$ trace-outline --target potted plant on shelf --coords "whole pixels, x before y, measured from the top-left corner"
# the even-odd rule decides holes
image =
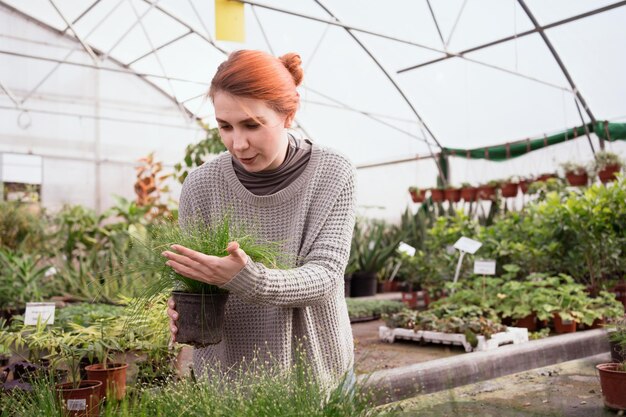
[[[409,188],[409,192],[411,196],[413,202],[418,203],[422,203],[425,199],[426,189],[420,189],[417,187],[412,186],[410,187]]]
[[[566,162],[561,165],[565,174],[566,179],[571,186],[586,186],[588,183],[588,174],[585,165],[579,163],[573,162]]]
[[[600,151],[595,154],[595,162],[594,167],[602,183],[606,183],[615,180],[617,175],[621,169],[623,165],[621,158],[616,153],[605,151]]]
[[[519,179],[519,186],[522,193],[525,194],[528,192],[529,185],[535,180],[531,177],[524,177]]]
[[[443,202],[445,197],[444,189],[441,187],[437,187],[435,188],[431,188],[430,190],[430,194],[432,202]]]
[[[616,299],[615,294],[608,291],[600,291],[597,295],[589,297],[588,312],[593,318],[591,325],[587,325],[588,328],[594,329],[603,327],[607,321],[621,317],[624,315],[624,308],[620,301]]]
[[[467,202],[472,202],[476,200],[477,193],[478,189],[477,188],[472,186],[470,183],[465,182],[461,184],[461,191],[460,191],[462,199]]]
[[[518,193],[519,185],[519,180],[515,177],[511,177],[501,183],[500,187],[501,193],[504,198],[516,197]]]
[[[174,243],[207,255],[223,257],[229,255],[226,249],[229,242],[237,241],[240,247],[253,261],[262,263],[271,268],[280,268],[279,253],[279,245],[271,242],[260,242],[252,235],[232,225],[230,216],[225,216],[221,219],[214,219],[209,226],[198,217],[187,220],[182,228],[170,221],[152,226],[150,237],[138,233],[132,236],[148,251],[139,270],[156,273],[157,279],[149,284],[133,307],[138,315],[157,298],[165,292],[171,292],[178,313],[176,341],[198,347],[216,344],[222,340],[225,308],[229,293],[222,288],[182,276],[166,265],[165,260],[161,255],[163,251],[170,250]]]
[[[618,410],[626,410],[626,317],[622,317],[609,329],[609,338],[611,342],[612,350],[612,358],[614,362],[598,364],[595,368],[598,370],[604,403],[607,408]]]
[[[351,297],[370,296],[376,294],[378,272],[383,268],[387,259],[393,255],[400,240],[400,236],[393,236],[387,228],[386,224],[381,221],[358,219],[355,225],[352,241],[351,254],[355,260],[355,271],[352,275],[351,284]]]
[[[460,194],[460,190],[461,189],[450,186],[449,186],[444,189],[444,195],[446,200],[451,203],[459,202],[461,197]]]
[[[478,191],[478,198],[485,200],[494,200],[496,191],[499,185],[499,182],[495,180],[492,180],[487,183],[479,186]]]

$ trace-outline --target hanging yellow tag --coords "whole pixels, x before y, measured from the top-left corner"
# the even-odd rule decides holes
[[[216,38],[217,40],[221,40],[239,42],[245,42],[244,14],[244,4],[237,1],[225,0],[215,0]]]

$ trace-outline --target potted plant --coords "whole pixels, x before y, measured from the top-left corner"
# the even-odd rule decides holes
[[[525,178],[520,178],[519,182],[519,186],[522,193],[525,194],[528,192],[529,185],[534,181],[533,178],[529,177],[523,177]]]
[[[624,316],[624,308],[621,303],[621,302],[616,299],[614,293],[607,291],[601,291],[594,296],[589,297],[588,313],[594,317],[592,324],[588,326],[592,329],[603,327],[607,320],[615,319]]]
[[[519,181],[514,177],[510,177],[510,178],[502,182],[500,186],[502,197],[507,198],[512,197],[516,197],[518,193],[519,185]]]
[[[626,410],[626,316],[621,316],[613,325],[609,327],[609,337],[611,344],[613,362],[609,363],[597,364],[596,369],[598,370],[604,403],[607,408],[618,410]]]
[[[444,189],[444,195],[446,200],[451,203],[455,202],[459,202],[461,198],[460,191],[460,189],[453,187],[449,186]]]
[[[431,265],[426,261],[425,253],[421,250],[417,250],[414,256],[409,256],[403,253],[400,256],[401,265],[398,273],[405,277],[406,286],[402,289],[401,296],[402,302],[410,308],[415,309],[427,309],[430,302],[430,298],[427,289],[422,286],[424,282],[431,272]]]
[[[613,362],[622,362],[626,361],[626,316],[623,316],[615,321],[607,327],[611,350],[611,357]]]
[[[499,181],[493,180],[487,183],[482,185],[478,187],[478,198],[485,200],[495,200],[495,192],[499,185]]]
[[[178,313],[176,341],[198,347],[216,344],[222,341],[225,307],[229,294],[226,290],[177,274],[172,268],[165,266],[165,260],[161,255],[163,251],[170,250],[174,243],[204,254],[223,257],[228,255],[226,248],[229,242],[237,241],[240,246],[253,261],[262,263],[271,268],[279,268],[279,246],[271,242],[259,242],[253,235],[236,228],[231,223],[230,216],[225,216],[221,219],[216,219],[209,225],[198,218],[188,219],[181,229],[176,223],[169,221],[153,226],[151,230],[151,236],[137,234],[133,236],[147,251],[144,262],[140,269],[146,272],[157,272],[157,279],[149,284],[134,306],[136,312],[140,314],[148,305],[165,292],[171,292]]]
[[[101,398],[114,398],[119,401],[125,396],[126,390],[126,372],[129,364],[122,362],[114,362],[110,359],[113,352],[124,352],[119,342],[122,335],[122,327],[109,325],[105,326],[104,320],[101,319],[98,325],[100,329],[99,335],[95,335],[87,342],[85,347],[89,354],[97,357],[98,363],[92,364],[85,367],[88,380],[94,380],[102,382],[100,389],[100,394]]]
[[[422,203],[425,199],[426,189],[420,189],[417,187],[412,186],[410,187],[409,188],[409,192],[411,196],[413,202],[418,203]]]
[[[477,193],[478,189],[477,188],[472,186],[470,183],[465,182],[461,184],[461,191],[460,191],[462,199],[467,202],[472,202],[476,200]]]
[[[564,171],[566,179],[571,186],[586,186],[588,183],[588,174],[585,165],[574,162],[566,162],[561,165]]]
[[[384,266],[388,258],[393,255],[400,240],[400,236],[393,236],[387,228],[387,225],[381,221],[367,221],[363,219],[358,219],[355,225],[352,241],[351,252],[356,262],[355,271],[352,275],[351,284],[351,297],[370,296],[376,294],[377,282],[377,274]]]
[[[441,187],[437,187],[435,188],[431,188],[430,190],[431,196],[431,200],[434,202],[443,202],[445,197],[444,189]]]
[[[623,163],[620,157],[616,154],[612,152],[604,151],[598,151],[595,156],[595,169],[602,183],[606,183],[615,180],[618,172],[622,169]]]

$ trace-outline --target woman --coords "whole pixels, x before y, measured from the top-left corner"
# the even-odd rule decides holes
[[[277,58],[260,51],[243,50],[232,53],[220,66],[212,81],[209,94],[213,102],[221,137],[228,151],[192,172],[184,183],[180,200],[179,217],[181,224],[193,214],[199,214],[207,221],[226,212],[232,213],[235,223],[253,225],[257,234],[263,239],[281,243],[283,252],[291,262],[290,269],[270,269],[251,260],[234,241],[228,245],[228,256],[222,258],[205,255],[177,245],[163,255],[168,258],[167,264],[182,275],[227,289],[230,293],[226,308],[224,338],[219,344],[194,350],[194,367],[199,371],[203,364],[218,361],[224,366],[236,365],[258,353],[270,356],[287,369],[294,361],[299,343],[315,375],[323,380],[335,379],[350,370],[353,362],[353,339],[344,296],[344,271],[348,260],[355,215],[355,191],[354,168],[346,158],[329,149],[290,136],[287,130],[294,118],[299,102],[296,88],[303,79],[300,56],[292,53]],[[171,334],[175,338],[177,313],[170,299]]]

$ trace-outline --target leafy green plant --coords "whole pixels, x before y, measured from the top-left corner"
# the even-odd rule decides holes
[[[366,272],[377,273],[384,267],[385,263],[394,253],[401,239],[392,232],[384,222],[371,220],[358,219],[355,225],[352,241],[351,254],[357,271]]]
[[[30,210],[28,205],[17,202],[4,202],[0,201],[0,250],[10,251],[24,253],[46,253],[48,250],[46,236],[47,219],[43,213],[38,214],[34,213]]]
[[[616,165],[623,166],[623,162],[618,154],[612,152],[606,151],[598,151],[595,155],[595,161],[594,165],[595,171],[600,171],[612,165]]]
[[[385,300],[366,300],[347,298],[346,301],[348,308],[350,319],[371,318],[375,318],[379,317],[383,314],[391,314],[401,310],[405,307],[401,302]]]
[[[199,123],[206,133],[206,138],[197,143],[188,145],[185,150],[185,155],[182,162],[175,165],[175,176],[182,184],[191,171],[191,170],[201,165],[207,160],[210,155],[217,154],[226,151],[226,149],[219,135],[219,128],[209,128],[209,126],[200,121],[197,123]]]
[[[13,310],[25,307],[27,302],[43,301],[44,298],[50,296],[50,289],[51,285],[50,280],[46,278],[46,273],[49,269],[51,265],[42,265],[38,255],[24,254],[20,254],[12,252],[7,252],[0,250],[0,304],[4,310]]]
[[[587,168],[585,164],[583,164],[576,162],[572,161],[568,161],[566,162],[561,164],[561,168],[562,168],[565,174],[572,173],[577,175],[581,175],[587,173]]]

